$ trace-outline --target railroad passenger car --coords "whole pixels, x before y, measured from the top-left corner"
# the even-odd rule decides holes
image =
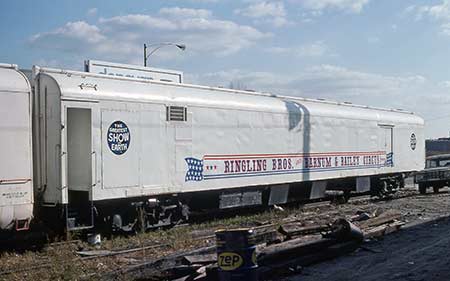
[[[0,235],[6,230],[20,231],[28,229],[33,216],[51,226],[75,230],[97,227],[127,231],[172,224],[187,219],[190,212],[203,209],[223,209],[247,206],[280,204],[303,199],[319,199],[333,193],[367,192],[382,195],[402,186],[406,174],[423,169],[425,153],[424,149],[423,120],[411,112],[375,108],[342,103],[168,82],[152,81],[36,67],[25,76],[15,65],[0,65],[0,144],[2,149],[0,170]]]
[[[32,158],[32,129],[31,88],[27,78],[23,73],[19,71],[17,65],[0,64],[0,179],[0,241],[6,234],[6,230],[14,232],[28,230],[31,221],[33,217],[33,191]]]
[[[424,146],[423,119],[410,112],[377,108],[320,100],[291,97],[186,84],[152,81],[35,67],[33,71],[34,95],[34,180],[40,216],[50,221],[64,221],[68,229],[90,228],[96,225],[125,231],[164,225],[187,219],[190,211],[201,209],[283,204],[293,200],[322,198],[331,192],[373,192],[381,194],[402,186],[404,176],[410,172],[421,170],[424,165]]]

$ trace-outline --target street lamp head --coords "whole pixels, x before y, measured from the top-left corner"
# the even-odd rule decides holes
[[[170,45],[175,46],[181,50],[183,51],[186,49],[186,45],[182,44],[178,44],[172,43],[166,42],[168,43],[163,43],[151,44],[147,46],[147,44],[144,44],[144,66],[147,66],[147,61],[148,57],[164,46]],[[150,47],[155,47],[148,55],[147,53],[147,48]]]
[[[182,44],[176,44],[176,46],[180,49],[184,51],[186,49],[186,45]]]

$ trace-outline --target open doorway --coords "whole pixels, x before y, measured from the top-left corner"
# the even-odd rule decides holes
[[[92,159],[93,155],[92,142],[92,118],[91,109],[87,108],[73,108],[69,107],[67,110],[66,125],[67,133],[66,137],[67,149],[67,175],[68,197],[68,202],[66,214],[67,218],[67,228],[70,230],[89,228],[93,226],[92,185]]]

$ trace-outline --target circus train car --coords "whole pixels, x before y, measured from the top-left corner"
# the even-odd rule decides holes
[[[32,110],[31,106],[32,94],[30,83],[24,74],[18,70],[17,65],[0,64],[0,147],[1,151],[0,156],[0,240],[3,240],[4,234],[11,232],[26,231],[30,228],[30,223],[33,217],[33,209],[34,199],[33,195],[32,152]]]
[[[34,189],[37,200],[35,213],[49,222],[62,222],[70,230],[104,227],[125,231],[171,224],[188,219],[190,211],[205,209],[223,209],[249,206],[282,204],[297,200],[322,198],[331,193],[371,192],[375,194],[383,194],[402,186],[405,175],[423,168],[424,158],[424,120],[410,112],[375,108],[342,103],[176,83],[119,77],[71,71],[34,67],[31,80],[34,87],[33,117]],[[28,143],[14,143],[27,148]],[[3,127],[1,134],[6,132],[9,127]],[[29,178],[29,173],[19,177]]]

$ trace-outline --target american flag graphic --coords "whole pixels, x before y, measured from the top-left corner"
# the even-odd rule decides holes
[[[187,157],[189,158],[185,158],[185,160],[188,166],[188,169],[186,173],[185,179],[186,183],[188,181],[202,181],[203,179],[203,160],[195,159],[197,158]]]
[[[392,153],[387,153],[386,156],[386,160],[385,165],[388,166],[392,167],[394,166],[393,159],[393,153],[391,152]]]

